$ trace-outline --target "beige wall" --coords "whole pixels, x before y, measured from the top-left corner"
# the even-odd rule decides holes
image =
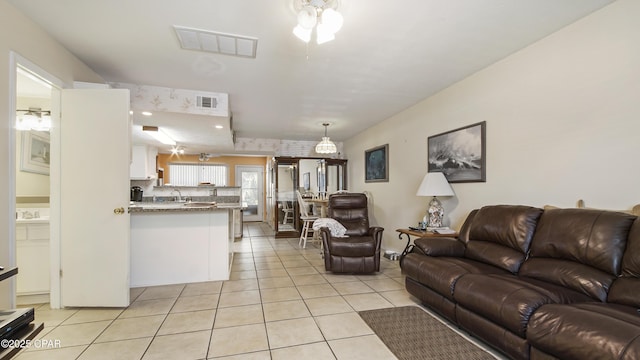
[[[0,0],[0,56],[0,85],[0,115],[0,143],[3,149],[0,153],[0,168],[2,172],[0,179],[0,203],[5,205],[0,208],[0,264],[7,266],[14,265],[10,262],[11,254],[16,251],[10,244],[10,239],[14,231],[9,225],[13,214],[8,213],[12,210],[7,204],[15,203],[15,199],[10,194],[10,190],[14,183],[15,161],[13,157],[15,144],[14,140],[14,124],[15,114],[11,113],[10,101],[15,98],[14,94],[10,94],[10,81],[12,69],[10,69],[10,51],[15,52],[66,83],[70,84],[74,81],[102,82],[100,77],[83,64],[49,36],[4,0]],[[10,291],[11,281],[0,282],[0,308],[6,307],[11,301]]]
[[[395,229],[415,224],[423,217],[429,199],[414,195],[427,169],[427,137],[481,121],[487,121],[487,183],[468,183],[452,184],[457,196],[443,202],[451,226],[457,229],[471,209],[491,204],[513,204],[575,206],[577,199],[584,199],[587,206],[614,209],[629,209],[640,201],[640,165],[640,33],[640,2],[635,0],[620,0],[485,69],[345,142],[345,152],[349,161],[349,190],[370,191],[374,199],[373,221],[385,228],[384,247],[399,250],[404,244],[396,238]],[[390,161],[390,179],[388,183],[364,183],[363,153],[365,149],[389,143]]]

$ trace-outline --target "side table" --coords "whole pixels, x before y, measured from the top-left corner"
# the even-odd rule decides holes
[[[433,232],[424,231],[408,229],[395,229],[399,233],[398,237],[401,241],[404,234],[406,237],[407,243],[400,257],[400,263],[407,254],[410,250],[411,236],[418,237],[416,238],[425,237],[444,237],[457,238],[459,234],[458,233],[446,234],[441,234]]]

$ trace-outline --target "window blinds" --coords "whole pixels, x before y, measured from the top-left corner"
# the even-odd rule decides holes
[[[169,164],[169,168],[170,184],[176,186],[196,186],[202,183],[207,183],[214,184],[218,186],[227,186],[227,165],[205,164]]]

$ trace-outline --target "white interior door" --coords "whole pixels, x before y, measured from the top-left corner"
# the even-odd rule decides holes
[[[96,307],[123,307],[129,305],[130,259],[130,235],[128,207],[129,201],[130,132],[129,111],[130,98],[128,89],[71,89],[62,91],[61,104],[60,137],[60,169],[61,213],[60,217],[61,259],[61,306]]]
[[[241,186],[241,193],[242,205],[244,206],[243,213],[243,221],[263,221],[264,196],[263,194],[264,172],[262,166],[236,166],[236,186]]]

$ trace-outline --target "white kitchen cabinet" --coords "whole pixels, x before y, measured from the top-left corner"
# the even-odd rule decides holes
[[[19,268],[19,272],[17,276],[17,296],[28,295],[48,294],[50,289],[50,248],[49,244],[50,232],[50,228],[48,223],[24,223],[18,222],[16,226],[16,240],[17,264]]]
[[[131,287],[140,287],[211,281],[228,280],[233,259],[233,208],[215,208],[208,211],[190,211],[186,210],[135,212],[131,212]]]
[[[148,147],[144,145],[134,145],[132,148],[132,155],[130,169],[130,178],[136,180],[156,179],[156,164],[157,148],[153,147]]]

